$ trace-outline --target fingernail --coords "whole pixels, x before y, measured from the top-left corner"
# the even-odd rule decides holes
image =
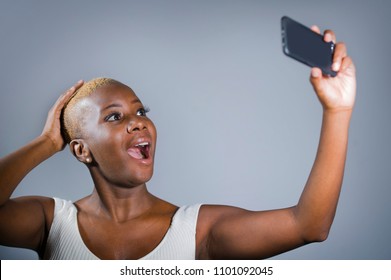
[[[335,62],[332,64],[332,68],[334,71],[338,71],[340,66],[341,65],[337,62]]]
[[[311,76],[315,78],[319,77],[319,73],[316,69],[312,69],[311,72]]]

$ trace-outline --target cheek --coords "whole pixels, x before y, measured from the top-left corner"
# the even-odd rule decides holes
[[[121,152],[120,140],[116,133],[110,133],[104,130],[96,131],[90,133],[88,138],[89,148],[91,154],[95,161],[100,165],[106,165],[113,161],[118,161],[118,157]]]
[[[149,132],[153,138],[156,143],[157,135],[157,130],[154,124],[151,120],[149,120],[148,129]]]
[[[124,178],[128,172],[127,154],[115,140],[118,140],[113,137],[102,137],[99,142],[95,141],[91,147],[91,153],[94,160],[96,164],[100,174],[108,180],[112,182],[121,182]]]

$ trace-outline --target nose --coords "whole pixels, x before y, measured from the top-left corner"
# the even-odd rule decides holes
[[[141,118],[137,117],[133,119],[128,123],[127,130],[127,132],[130,133],[138,131],[146,130],[147,128],[146,124],[145,123]]]

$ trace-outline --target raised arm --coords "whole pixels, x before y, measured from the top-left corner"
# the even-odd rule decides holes
[[[321,239],[326,238],[332,223],[336,209],[343,178],[348,142],[348,133],[350,120],[354,105],[356,89],[355,72],[355,68],[351,58],[347,56],[346,47],[343,43],[337,43],[335,51],[333,69],[339,71],[336,78],[331,78],[323,77],[320,70],[315,68],[311,72],[311,82],[323,107],[323,119],[320,140],[316,158],[312,169],[304,190],[298,204],[295,209],[295,215],[305,228],[310,229],[315,232],[319,232]],[[335,34],[331,31],[326,31],[325,40],[331,40],[335,41]],[[319,30],[314,26],[314,30]],[[307,213],[312,211],[314,214]]]
[[[64,148],[65,144],[61,135],[60,122],[61,111],[63,107],[75,92],[84,82],[80,81],[62,95],[58,99],[49,112],[45,126],[41,135],[23,147],[12,153],[0,159],[0,244],[8,246],[14,246],[28,248],[38,250],[43,237],[45,233],[46,220],[44,208],[52,206],[51,199],[40,197],[27,197],[15,199],[10,199],[11,195],[22,180],[30,171],[42,162]]]
[[[333,69],[339,73],[335,78],[322,76],[321,69],[312,68],[310,80],[323,108],[323,118],[319,146],[314,164],[306,184],[297,205],[289,208],[270,211],[253,212],[230,207],[218,206],[205,206],[201,209],[199,223],[197,230],[197,253],[199,258],[216,258],[220,259],[231,258],[266,258],[292,249],[311,242],[323,241],[327,238],[336,210],[343,179],[348,140],[348,130],[356,93],[355,68],[351,58],[347,56],[346,47],[343,43],[338,43],[335,48]],[[334,32],[327,30],[324,36],[325,41],[335,41]],[[315,31],[319,32],[318,27],[312,27]]]

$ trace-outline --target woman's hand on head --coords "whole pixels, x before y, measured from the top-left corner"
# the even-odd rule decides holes
[[[325,111],[352,111],[354,104],[356,92],[356,76],[354,63],[347,53],[347,49],[345,44],[341,42],[336,43],[336,37],[333,31],[327,29],[324,33],[324,39],[327,43],[333,41],[335,45],[333,60],[332,70],[338,72],[336,77],[323,76],[321,70],[318,68],[312,68],[311,73],[310,80],[313,87]],[[314,26],[310,29],[320,34],[320,29],[316,26]]]
[[[67,103],[72,97],[79,88],[83,85],[84,81],[81,80],[78,82],[60,96],[50,110],[47,117],[46,123],[42,132],[41,136],[47,137],[52,143],[55,151],[59,151],[63,150],[66,144],[61,133],[61,123],[60,119],[62,110]]]

